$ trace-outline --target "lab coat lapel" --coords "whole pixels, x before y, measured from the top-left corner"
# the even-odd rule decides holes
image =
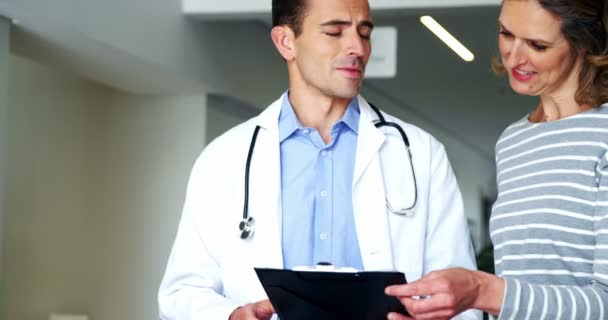
[[[282,239],[281,231],[282,227],[280,176],[280,148],[279,143],[278,120],[281,108],[282,97],[272,104],[255,119],[255,123],[261,127],[255,147],[250,170],[250,210],[255,210],[256,228],[254,238],[259,246],[256,251],[258,254],[256,266],[283,268],[283,261],[281,245]]]
[[[383,176],[379,156],[379,152],[385,140],[384,134],[373,125],[372,121],[377,117],[364,99],[359,96],[360,117],[359,131],[353,181],[353,203],[358,239],[365,270],[385,270],[394,269],[391,242],[385,200]]]
[[[355,185],[373,160],[377,158],[378,152],[384,141],[385,137],[382,132],[375,127],[372,122],[376,117],[366,101],[359,96],[358,100],[360,111],[359,129],[355,165],[353,179],[353,185]]]

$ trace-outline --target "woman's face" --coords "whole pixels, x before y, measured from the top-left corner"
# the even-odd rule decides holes
[[[570,91],[574,92],[578,85],[578,76],[582,59],[580,54],[574,54],[571,47],[561,31],[561,20],[547,11],[535,0],[504,0],[499,20],[499,49],[503,63],[509,75],[510,84],[513,90],[520,94],[534,96],[551,95],[556,93]]]

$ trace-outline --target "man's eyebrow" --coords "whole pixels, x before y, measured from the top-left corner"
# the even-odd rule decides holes
[[[319,25],[324,26],[337,26],[346,25],[350,25],[351,23],[350,21],[333,19],[335,20],[330,20],[322,23]]]
[[[324,26],[338,26],[351,25],[350,21],[334,19],[335,20],[330,20],[322,23],[319,25]],[[372,22],[366,20],[359,23],[358,22],[358,26],[363,26],[371,29],[375,28]]]

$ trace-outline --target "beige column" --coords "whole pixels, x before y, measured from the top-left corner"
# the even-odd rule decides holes
[[[3,316],[4,305],[3,292],[4,282],[2,278],[3,270],[3,254],[2,250],[3,246],[4,234],[3,230],[7,227],[3,224],[4,211],[5,187],[5,171],[7,167],[8,121],[7,122],[8,110],[8,80],[9,44],[10,30],[11,24],[9,19],[0,16],[0,320],[2,320]]]

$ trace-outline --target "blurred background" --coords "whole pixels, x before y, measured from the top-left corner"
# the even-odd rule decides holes
[[[203,147],[218,134],[260,112],[287,88],[287,71],[269,38],[270,0],[182,0],[117,0],[95,1],[69,0],[0,0],[0,319],[47,320],[54,314],[72,314],[84,317],[54,316],[58,319],[126,320],[158,318],[156,295],[176,231],[191,166]],[[376,26],[396,29],[394,75],[368,78],[361,93],[382,109],[428,131],[444,143],[462,191],[475,247],[485,268],[492,267],[486,222],[495,196],[494,144],[502,130],[534,107],[532,100],[512,94],[505,79],[492,74],[489,61],[496,55],[498,0],[370,0]],[[460,58],[419,21],[422,15],[431,15],[476,56],[470,63]],[[374,45],[374,54],[390,53],[383,44]]]

